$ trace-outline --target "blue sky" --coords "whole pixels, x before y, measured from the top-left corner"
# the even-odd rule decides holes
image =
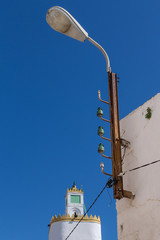
[[[105,153],[110,155],[110,145],[102,141],[97,135],[98,125],[104,125],[105,135],[109,137],[109,126],[98,119],[96,115],[97,107],[102,106],[106,119],[109,115],[109,108],[99,102],[97,93],[100,88],[103,99],[108,100],[108,87],[104,56],[89,42],[82,43],[53,31],[46,23],[46,13],[49,8],[56,5],[62,6],[72,14],[92,37],[106,49],[110,58],[112,71],[117,73],[120,78],[119,89],[119,97],[120,119],[125,116],[159,92],[160,82],[159,72],[160,38],[160,2],[156,0],[152,1],[145,0],[137,1],[118,0],[110,1],[79,1],[63,0],[55,1],[30,0],[26,1],[1,1],[0,14],[0,64],[1,68],[0,95],[0,187],[1,191],[0,204],[0,239],[9,240],[48,239],[48,225],[53,214],[64,214],[64,198],[67,188],[71,187],[74,179],[78,188],[82,185],[85,192],[85,204],[87,209],[103,187],[107,179],[100,171],[99,165],[101,161],[105,161],[105,171],[111,171],[111,163],[97,154],[98,143],[103,142],[105,146]],[[90,213],[100,215],[102,223],[102,238],[117,240],[115,201],[111,203],[108,195],[105,191],[93,208]],[[109,191],[112,197],[112,190]]]

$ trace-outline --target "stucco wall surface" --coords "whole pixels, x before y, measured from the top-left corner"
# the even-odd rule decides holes
[[[87,222],[81,222],[72,234],[70,235],[69,240],[101,240],[101,224],[97,223]],[[52,224],[50,229],[49,236],[49,240],[65,240],[69,233],[70,233],[77,223],[78,222],[69,221],[71,222],[65,221],[59,221],[61,222],[56,222]]]
[[[135,193],[135,200],[125,199],[117,200],[116,204],[117,212],[118,234],[118,240],[160,240],[160,162],[126,173],[123,177],[124,189]],[[160,93],[159,93],[137,109],[120,121],[121,137],[127,140],[132,144],[127,148],[125,156],[123,160],[123,172],[132,169],[154,161],[160,160]],[[152,116],[150,119],[146,119],[145,115],[148,107],[152,109]],[[122,154],[123,156],[123,149]]]

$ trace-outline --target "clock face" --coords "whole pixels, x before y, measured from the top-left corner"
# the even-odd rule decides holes
[[[80,195],[71,195],[71,203],[81,203]]]

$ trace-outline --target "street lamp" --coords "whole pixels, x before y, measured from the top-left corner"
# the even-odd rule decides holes
[[[71,14],[61,7],[56,6],[49,9],[46,16],[47,23],[55,30],[79,41],[83,42],[87,39],[89,41],[99,49],[103,54],[105,58],[106,62],[106,69],[108,74],[109,94],[109,102],[103,101],[100,97],[100,92],[98,92],[100,101],[105,102],[103,103],[109,104],[110,112],[110,120],[105,120],[110,123],[111,136],[112,162],[112,173],[113,181],[117,183],[113,185],[114,198],[119,199],[124,197],[131,198],[133,197],[132,193],[123,189],[123,180],[121,175],[122,171],[121,152],[121,141],[120,137],[119,118],[118,103],[117,80],[117,74],[111,72],[110,61],[107,53],[96,41],[89,37],[88,33],[84,30],[80,24],[75,20]],[[104,168],[101,165],[102,173]]]
[[[106,60],[107,68],[107,72],[111,72],[111,70],[109,58],[106,52],[98,43],[88,36],[88,34],[69,12],[62,8],[63,7],[56,6],[51,8],[50,8],[47,13],[46,18],[47,22],[53,29],[70,37],[80,41],[83,42],[87,39],[88,40],[98,48],[103,54]]]

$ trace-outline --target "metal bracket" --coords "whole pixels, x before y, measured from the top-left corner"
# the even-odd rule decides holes
[[[103,157],[107,158],[112,160],[112,157],[111,157],[104,155],[102,151],[100,152]]]
[[[100,134],[100,137],[105,140],[110,141],[112,140],[110,139],[105,137],[104,138],[102,134]]]
[[[126,148],[130,146],[128,145],[132,144],[128,141],[122,138],[120,138],[121,147],[122,146]]]
[[[104,103],[108,104],[110,103],[101,99],[101,94],[99,89],[98,91],[98,97],[100,101]]]
[[[100,165],[101,169],[101,172],[106,175],[112,177],[114,177],[112,176],[114,175],[104,172],[103,168],[104,170],[104,164],[103,161]]]
[[[133,193],[129,191],[123,190],[123,197],[131,199],[134,199],[135,197],[135,193]]]

